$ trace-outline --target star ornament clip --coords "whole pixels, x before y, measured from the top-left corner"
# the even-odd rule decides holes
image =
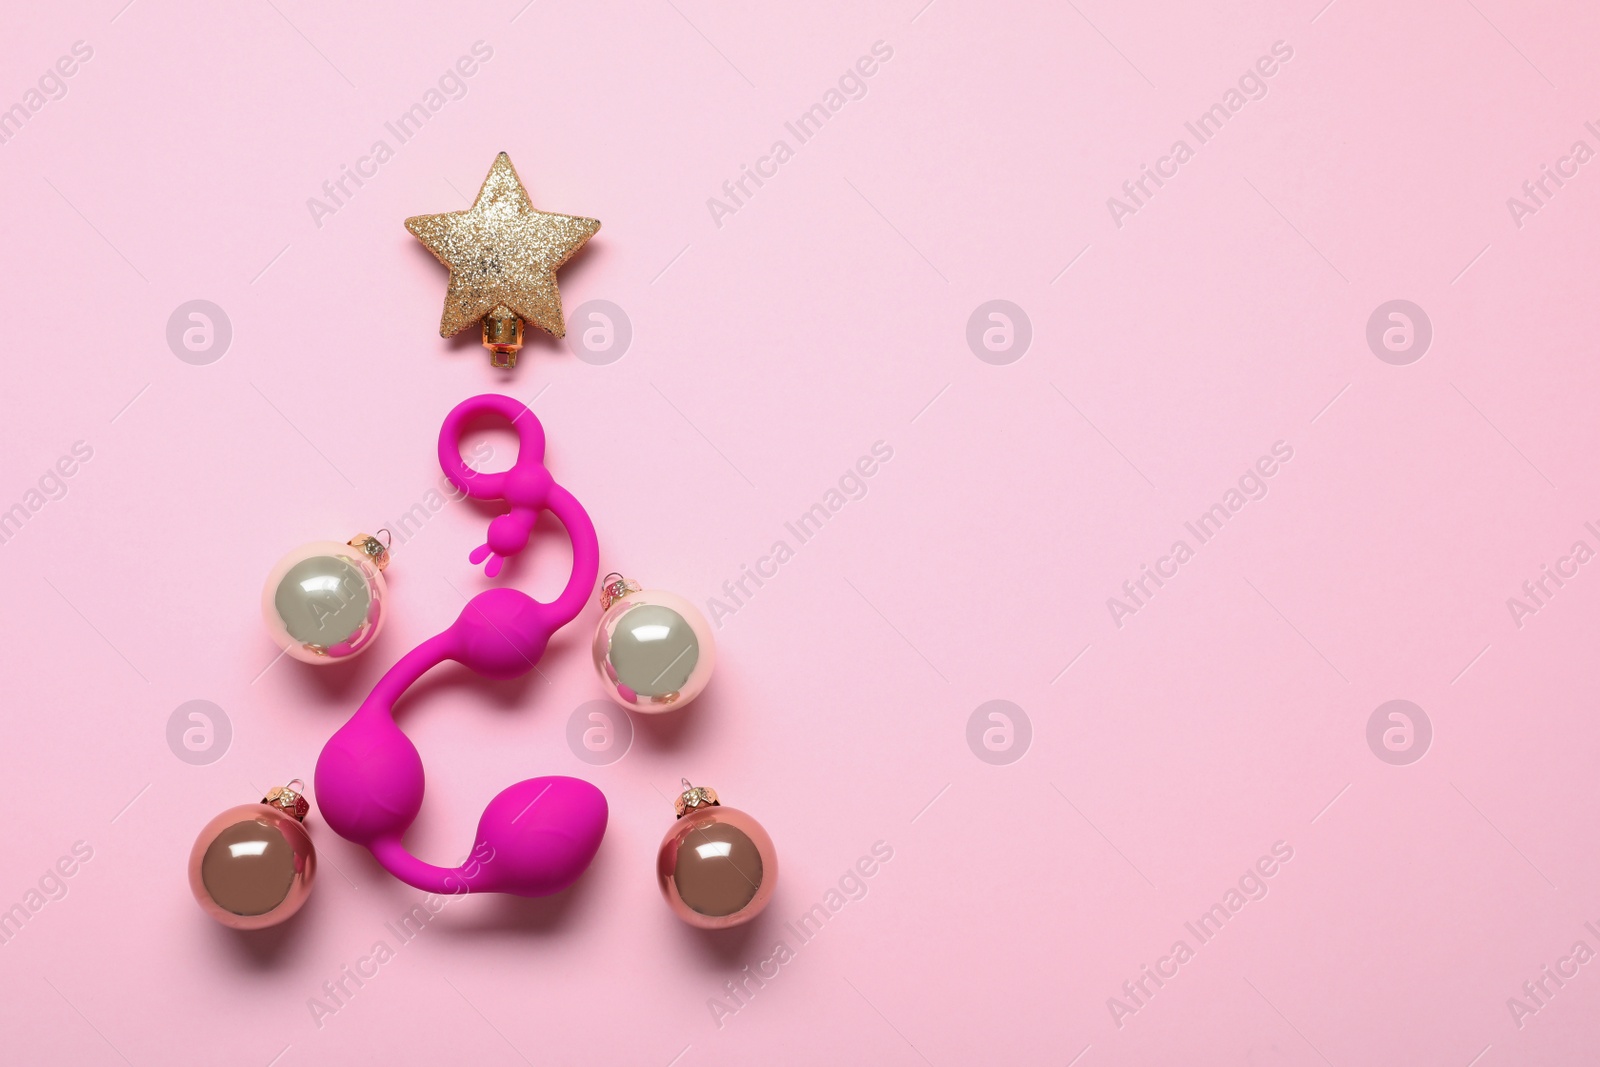
[[[501,151],[496,158],[470,209],[408,218],[404,225],[449,269],[449,281],[440,328],[441,336],[450,337],[481,319],[484,344],[490,351],[493,366],[514,367],[526,320],[560,339],[566,333],[555,273],[601,228],[598,220],[535,210],[507,154]]]

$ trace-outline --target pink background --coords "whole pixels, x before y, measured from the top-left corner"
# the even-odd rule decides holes
[[[1600,856],[1594,843],[1600,568],[1590,563],[1518,627],[1506,603],[1600,521],[1592,275],[1600,180],[1592,161],[1519,227],[1505,203],[1600,120],[1600,17],[1583,5],[1476,1],[1020,5],[944,0],[776,7],[678,0],[620,4],[317,5],[298,0],[207,5],[101,0],[14,10],[0,44],[0,107],[19,100],[80,40],[94,53],[0,150],[9,345],[0,505],[30,512],[1,548],[7,830],[0,856],[0,907],[22,902],[77,841],[94,853],[0,950],[7,1062],[278,1065],[388,1062],[1417,1065],[1577,1064],[1600,1039],[1600,961],[1518,1020],[1506,1002],[1582,942],[1600,952]],[[445,674],[410,703],[433,787],[410,844],[430,860],[458,862],[487,799],[522,776],[580,774],[607,792],[611,826],[592,871],[558,899],[456,901],[404,946],[387,927],[421,899],[312,817],[323,868],[309,907],[278,933],[242,938],[203,919],[183,880],[192,835],[215,813],[299,774],[381,671],[488,583],[465,562],[488,513],[450,503],[395,549],[392,621],[375,650],[341,670],[277,662],[256,613],[261,577],[294,544],[389,525],[438,485],[434,435],[454,402],[493,389],[530,402],[549,431],[549,466],[595,516],[604,563],[704,604],[882,440],[894,457],[719,628],[719,676],[693,709],[638,728],[623,758],[590,768],[566,744],[568,718],[598,694],[585,649],[597,605],[554,642],[537,676],[497,686]],[[601,218],[605,229],[560,277],[567,309],[610,300],[632,323],[632,347],[606,366],[539,340],[512,374],[493,371],[475,340],[436,336],[445,273],[400,225],[406,215],[464,208],[499,149],[509,150],[538,207]],[[759,923],[713,938],[676,923],[657,897],[652,864],[680,775],[705,782],[765,823],[782,854],[781,888]],[[1280,440],[1294,457],[1134,615],[1114,624],[1107,603]],[[1251,100],[1120,228],[1106,204],[1280,40],[1293,52]],[[320,227],[306,205],[480,39],[493,58]],[[893,58],[720,227],[706,205],[881,40]],[[1032,346],[1007,366],[981,361],[967,343],[968,317],[990,299],[1012,300],[1031,321]],[[1368,316],[1394,298],[1424,309],[1434,340],[1419,362],[1391,366],[1367,347]],[[168,348],[168,316],[197,297],[222,307],[234,334],[222,359],[192,366]],[[1434,732],[1423,759],[1393,766],[1368,747],[1367,720],[1392,698],[1419,704]],[[220,706],[233,732],[220,760],[191,766],[168,747],[168,718],[190,699]],[[1208,945],[1185,930],[1279,842],[1294,853]],[[881,840],[894,855],[805,945],[786,930]],[[968,719],[989,700],[1014,701],[1032,723],[997,766],[968,746]],[[795,957],[719,1027],[707,1003],[782,940]],[[1120,1025],[1107,1003],[1182,938],[1195,956]],[[383,940],[396,955],[319,1026],[307,1002]],[[512,580],[548,596],[564,577],[566,542],[553,528]],[[93,454],[45,500],[28,492],[80,440]]]

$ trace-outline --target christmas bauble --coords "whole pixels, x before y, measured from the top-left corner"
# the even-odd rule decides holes
[[[382,573],[388,562],[387,547],[377,539],[363,534],[344,544],[331,541],[313,542],[299,547],[281,558],[269,574],[262,593],[263,616],[272,638],[292,657],[307,663],[326,664],[348,659],[369,647],[381,630],[386,614],[387,589]]]
[[[310,805],[294,787],[298,782],[271,790],[260,804],[247,804],[228,809],[210,821],[197,838],[191,852],[188,871],[191,888],[202,909],[215,920],[233,929],[252,930],[279,924],[297,912],[308,897],[315,872],[315,849],[302,822]]]
[[[678,819],[660,844],[657,866],[658,882],[669,907],[683,921],[704,929],[724,929],[752,920],[767,904],[775,888],[778,874],[776,851],[770,838],[757,820],[739,810],[721,806],[713,789],[691,785],[684,779],[684,790],[675,803]]]
[[[656,713],[682,707],[699,695],[709,681],[715,664],[715,641],[709,624],[701,613],[683,597],[659,590],[642,590],[638,583],[609,574],[602,591],[602,614],[592,644],[593,659],[606,694],[632,712]]]

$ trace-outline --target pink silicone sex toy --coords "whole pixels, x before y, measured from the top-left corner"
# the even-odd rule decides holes
[[[546,444],[542,426],[523,403],[505,395],[485,394],[463,401],[447,415],[440,433],[438,456],[447,479],[463,494],[478,500],[505,500],[511,505],[508,512],[490,521],[486,543],[474,549],[468,557],[473,564],[485,563],[485,572],[490,578],[499,575],[503,560],[525,548],[541,509],[548,507],[566,525],[566,513],[574,510],[588,527],[587,515],[568,492],[556,484],[542,462]],[[460,443],[464,427],[471,419],[486,414],[500,414],[511,422],[518,435],[518,461],[508,471],[491,473],[476,472],[462,458]],[[578,535],[568,523],[576,548]]]
[[[315,771],[316,796],[325,821],[336,833],[370,849],[381,864],[402,881],[423,890],[440,893],[499,892],[531,897],[556,893],[573,883],[595,858],[607,821],[607,801],[593,784],[565,776],[546,776],[516,783],[493,797],[481,818],[469,861],[454,869],[427,864],[407,851],[402,838],[421,808],[425,775],[419,752],[394,722],[393,705],[426,671],[450,659],[494,680],[515,678],[534,668],[552,634],[579,614],[593,589],[598,569],[598,543],[592,522],[576,499],[553,481],[543,464],[543,428],[524,404],[503,395],[482,395],[465,400],[447,415],[440,436],[440,461],[450,482],[476,499],[505,499],[512,508],[489,523],[489,543],[472,554],[474,564],[491,557],[488,572],[497,573],[501,560],[525,547],[539,511],[547,508],[564,524],[572,544],[574,565],[566,586],[554,602],[542,603],[515,589],[495,588],[472,597],[452,626],[408,652],[383,676],[352,717],[325,745]],[[465,421],[483,412],[509,417],[519,436],[519,454],[515,465],[505,472],[481,474],[465,465],[458,448]]]

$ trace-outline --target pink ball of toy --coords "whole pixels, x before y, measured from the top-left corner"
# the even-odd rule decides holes
[[[542,655],[554,628],[551,610],[520,591],[503,587],[482,592],[471,599],[448,631],[452,642],[452,656],[474,671],[490,678],[505,679],[517,677],[530,670]]]

